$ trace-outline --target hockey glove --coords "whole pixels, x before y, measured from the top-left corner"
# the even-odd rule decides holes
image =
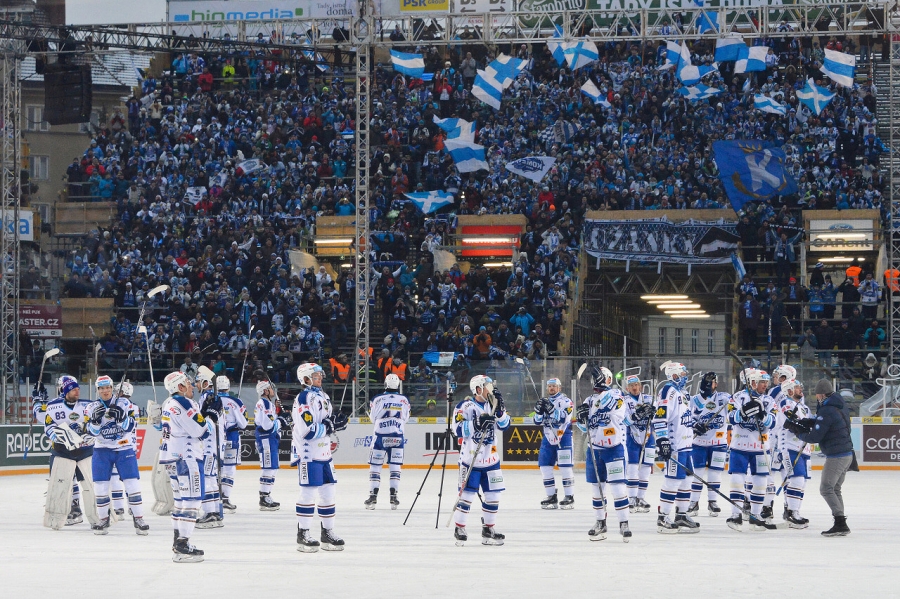
[[[493,395],[496,401],[494,409],[494,412],[497,417],[502,417],[505,413],[505,406],[501,392],[498,390],[494,390]]]
[[[126,412],[123,408],[116,404],[112,404],[106,411],[108,417],[114,420],[118,423],[124,422],[127,416]]]
[[[586,425],[588,421],[588,418],[590,410],[590,405],[586,404],[582,404],[582,405],[578,407],[576,415],[577,422]]]
[[[672,448],[670,440],[666,438],[658,439],[656,443],[657,451],[657,458],[663,462],[667,461],[671,458],[672,452]]]
[[[349,419],[348,415],[341,412],[337,412],[339,413],[333,415],[332,420],[335,431],[341,431],[346,429],[348,424]]]
[[[493,415],[485,413],[478,416],[477,422],[477,426],[478,430],[483,431],[487,431],[493,428],[495,422],[495,418]]]
[[[790,431],[796,435],[796,436],[801,437],[809,433],[810,429],[803,425],[802,421],[788,420],[784,422],[784,428]]]
[[[282,430],[287,430],[290,426],[287,420],[284,416],[280,415],[276,418],[279,424],[279,429]],[[226,430],[226,432],[230,432],[228,431]]]
[[[220,397],[216,395],[210,395],[204,403],[202,408],[205,413],[207,411],[212,412],[221,413],[223,409],[222,401]]]
[[[700,421],[695,424],[693,428],[694,436],[702,436],[708,432],[709,428],[708,424],[702,421]]]
[[[325,432],[326,436],[329,436],[335,432],[335,428],[333,423],[331,419],[325,418],[321,423],[325,428]]]
[[[39,403],[44,404],[48,402],[48,395],[46,389],[42,383],[35,383],[31,396],[34,404]]]
[[[536,415],[542,415],[542,416],[546,414],[544,410],[544,403],[547,398],[539,398],[534,405],[533,410]]]
[[[743,420],[752,420],[758,417],[762,411],[762,406],[760,402],[755,399],[751,399],[744,403],[741,408],[741,415]]]
[[[652,404],[646,403],[639,403],[635,408],[634,413],[636,420],[646,420],[652,417],[654,410]]]

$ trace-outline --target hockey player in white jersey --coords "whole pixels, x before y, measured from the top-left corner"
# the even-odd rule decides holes
[[[500,493],[505,489],[500,457],[496,443],[496,431],[508,428],[511,419],[506,411],[501,392],[494,387],[493,379],[484,375],[475,375],[470,381],[471,396],[465,398],[455,406],[453,417],[454,432],[460,441],[459,466],[459,494],[454,510],[454,537],[458,546],[462,546],[468,539],[466,525],[471,505],[479,491],[483,491],[482,508],[482,544],[494,546],[503,545],[505,536],[494,530],[499,507]]]
[[[149,525],[143,520],[143,510],[134,432],[137,426],[134,407],[129,399],[114,395],[113,382],[109,376],[98,376],[96,383],[98,399],[86,408],[89,415],[88,431],[95,439],[92,461],[92,468],[99,522],[91,527],[95,535],[107,535],[110,522],[110,482],[114,466],[124,484],[137,535],[148,535]]]
[[[769,376],[759,369],[747,369],[745,375],[747,388],[734,394],[729,405],[729,421],[732,425],[732,435],[730,445],[729,472],[731,480],[731,489],[730,496],[733,502],[739,505],[744,501],[745,478],[750,473],[752,484],[749,495],[751,512],[749,524],[751,530],[759,531],[776,528],[771,524],[767,524],[761,515],[765,494],[767,477],[770,471],[770,460],[765,448],[768,431],[775,425],[775,412],[773,399],[766,392]],[[742,512],[736,507],[732,507],[732,517],[727,520],[729,528],[740,531],[742,526]]]
[[[114,463],[109,483],[111,502],[111,521],[120,521],[124,515],[126,504],[126,492],[124,483],[118,472],[116,465]],[[131,411],[132,418],[136,420],[139,415],[139,409],[130,401],[133,394],[133,387],[130,383],[123,381],[114,388],[114,396],[128,400]],[[138,447],[137,430],[137,426],[130,433],[134,447]],[[166,477],[166,485],[169,486],[168,477]]]
[[[365,509],[374,510],[377,502],[382,467],[385,462],[389,465],[390,477],[390,506],[393,511],[399,506],[398,492],[404,453],[405,437],[405,425],[410,416],[410,404],[408,398],[398,392],[402,380],[395,374],[390,374],[385,377],[385,391],[374,397],[370,403],[370,417],[374,425],[374,439],[370,453],[369,464],[370,493],[368,499],[364,501]]]
[[[688,469],[692,469],[693,418],[690,411],[689,401],[684,392],[688,379],[688,369],[681,363],[667,361],[661,367],[668,380],[659,392],[652,424],[656,436],[657,456],[665,463],[657,527],[658,532],[663,534],[699,532],[700,525],[687,514],[690,498],[692,477],[688,476]],[[673,506],[675,510],[675,517],[671,517]]]
[[[765,448],[767,452],[771,457],[772,465],[767,479],[765,499],[761,514],[761,518],[768,522],[772,522],[774,515],[773,505],[776,494],[776,472],[782,470],[781,459],[783,453],[779,447],[780,436],[775,429],[768,436]],[[772,397],[776,408],[784,398],[783,386],[796,379],[796,369],[790,365],[782,364],[775,368],[772,374],[770,382],[773,386],[768,390],[768,394]],[[749,479],[745,485],[745,491],[749,486]]]
[[[273,500],[271,494],[275,481],[275,475],[279,467],[279,453],[280,431],[285,422],[279,415],[275,401],[276,391],[270,381],[260,381],[255,388],[259,397],[256,404],[254,414],[255,434],[257,450],[259,454],[261,470],[259,481],[259,511],[276,511],[280,509],[280,503]]]
[[[717,390],[718,381],[716,372],[707,372],[700,381],[699,393],[690,398],[690,409],[694,421],[693,432],[694,436],[692,448],[692,466],[696,474],[708,481],[707,505],[709,516],[716,517],[722,512],[718,504],[716,491],[720,489],[722,476],[727,459],[728,450],[727,439],[727,407],[730,401],[730,395]],[[690,504],[687,512],[691,517],[699,513],[699,501],[703,485],[695,478],[692,483]]]
[[[800,515],[806,482],[810,477],[809,472],[810,446],[798,438],[795,433],[784,426],[785,421],[809,418],[811,413],[810,409],[805,403],[802,383],[796,380],[788,380],[781,385],[781,399],[776,405],[776,423],[771,435],[778,437],[778,446],[780,453],[780,468],[783,478],[787,480],[785,491],[785,499],[786,503],[782,519],[788,522],[790,528],[803,529],[808,527],[809,520]]]
[[[79,382],[73,377],[64,374],[58,381],[59,397],[47,403],[44,415],[44,434],[51,440],[50,477],[45,506],[44,526],[57,530],[72,519],[73,503],[73,479],[77,478],[81,492],[84,496],[83,510],[92,526],[99,524],[96,507],[91,462],[94,438],[87,432],[89,400],[80,398]]]
[[[655,438],[650,422],[655,410],[652,395],[642,393],[642,385],[638,375],[628,375],[625,380],[625,418],[629,423],[626,434],[626,482],[629,498],[629,510],[638,513],[648,513],[651,506],[645,499],[653,464],[656,456]]]
[[[204,479],[204,490],[201,504],[200,515],[195,526],[200,529],[218,528],[224,526],[222,506],[220,502],[219,483],[219,468],[218,459],[221,453],[220,441],[224,436],[224,423],[221,414],[222,408],[221,401],[216,392],[214,384],[215,375],[207,366],[201,366],[196,377],[196,386],[199,393],[198,402],[203,416],[211,425],[211,434],[203,440],[203,455],[202,472]]]
[[[547,498],[540,502],[542,509],[562,509],[566,510],[574,508],[574,486],[573,447],[571,426],[574,413],[573,401],[561,392],[562,386],[560,379],[554,377],[547,381],[548,396],[538,400],[534,407],[534,423],[542,426],[542,440],[538,457],[538,464],[542,475],[544,488]],[[554,471],[555,465],[559,466],[564,494],[563,500],[558,502]]]
[[[34,386],[32,392],[32,410],[34,419],[39,425],[43,427],[45,423],[47,406],[50,400],[46,389],[42,382],[38,381]],[[83,522],[83,513],[80,507],[80,488],[77,482],[77,478],[73,478],[72,489],[72,495],[70,511],[65,522],[65,526],[69,526]],[[57,397],[61,395],[62,382],[65,375],[58,377],[56,391]]]
[[[592,487],[592,503],[596,519],[594,527],[588,532],[590,540],[599,541],[607,538],[607,500],[601,485],[606,484],[606,493],[611,495],[624,543],[629,541],[632,535],[628,525],[629,503],[626,482],[625,441],[627,428],[631,423],[625,419],[625,401],[620,391],[612,388],[613,376],[609,368],[594,368],[592,375],[594,393],[587,397],[577,411],[577,421],[586,428],[589,442],[586,459],[586,480]]]
[[[170,476],[174,498],[172,517],[174,532],[173,561],[177,563],[204,561],[204,552],[193,546],[190,542],[200,510],[203,493],[204,479],[202,475],[203,441],[212,433],[213,425],[204,418],[194,397],[194,387],[186,375],[178,370],[165,376],[164,385],[170,395],[164,403],[161,418],[162,426],[160,448],[160,463],[165,464]]]
[[[308,363],[299,365],[297,371],[298,380],[306,388],[296,396],[292,410],[292,429],[291,466],[298,466],[300,493],[295,509],[298,521],[297,551],[309,553],[318,551],[320,543],[310,535],[314,516],[317,511],[321,528],[321,549],[328,551],[343,551],[346,542],[334,533],[336,476],[332,458],[331,434],[347,427],[348,417],[341,413],[334,414],[330,397],[321,389],[325,371],[317,364]],[[318,494],[318,506],[315,500]]]
[[[217,393],[221,402],[222,408],[224,432],[224,443],[222,449],[222,505],[225,512],[234,513],[237,507],[230,500],[233,488],[236,468],[241,462],[241,433],[248,425],[245,406],[240,399],[230,393],[230,380],[223,375],[216,378]]]

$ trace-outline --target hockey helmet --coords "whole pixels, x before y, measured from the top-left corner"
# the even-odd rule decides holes
[[[174,371],[167,375],[164,380],[164,385],[167,391],[171,394],[175,394],[180,392],[180,386],[189,386],[190,382],[187,376],[183,373],[179,371]]]
[[[256,385],[256,391],[259,396],[262,397],[266,390],[271,388],[271,384],[267,381],[263,380],[264,381],[259,381]]]
[[[674,384],[676,388],[680,390],[684,388],[688,380],[688,370],[684,364],[678,362],[668,361],[661,365],[660,369],[664,372],[666,378]]]
[[[601,389],[611,387],[613,380],[613,374],[607,367],[595,367],[592,372],[592,383],[594,389]]]
[[[230,390],[230,381],[227,376],[218,376],[216,379],[216,390],[221,392]]]
[[[773,372],[774,378],[776,384],[783,384],[782,377],[786,377],[784,382],[796,379],[797,373],[796,369],[794,367],[787,364],[782,364],[775,368]]]
[[[322,367],[315,363],[304,363],[297,367],[297,378],[300,383],[308,386],[312,386],[312,375],[317,372],[324,374]],[[309,379],[309,382],[308,382],[304,379]]]
[[[133,396],[134,390],[133,385],[129,382],[126,381],[116,385],[117,396],[122,397],[129,398]]]
[[[711,396],[713,392],[713,384],[718,382],[717,373],[710,371],[705,373],[700,383],[699,388],[700,395],[705,398],[707,398]]]
[[[103,387],[113,387],[113,383],[112,378],[106,375],[98,377],[95,383],[95,386],[98,390]]]
[[[798,388],[802,391],[804,387],[802,382],[796,379],[792,379],[784,382],[781,387],[782,392],[786,395],[790,396],[793,391]]]
[[[562,387],[562,383],[560,379],[556,377],[551,377],[553,378],[548,379],[546,383],[546,385],[549,391],[550,386],[554,386],[559,387],[560,391]]]
[[[479,394],[483,397],[486,397],[493,392],[494,387],[492,379],[485,375],[475,375],[470,381],[470,389],[473,395],[479,395],[478,388],[483,389],[483,393]]]
[[[400,387],[401,381],[398,375],[394,374],[390,374],[385,377],[385,385],[386,389],[394,390],[398,390]]]
[[[212,370],[205,366],[201,365],[198,369],[198,373],[196,377],[196,380],[198,384],[198,388],[200,387],[200,383],[205,383],[206,387],[212,387],[215,376]]]

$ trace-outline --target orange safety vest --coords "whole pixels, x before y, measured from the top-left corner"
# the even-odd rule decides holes
[[[900,270],[894,269],[887,269],[884,273],[884,277],[886,285],[890,290],[890,291],[895,293],[900,291]]]
[[[343,383],[347,382],[350,370],[349,364],[346,365],[342,364],[332,357],[329,361],[332,369],[332,376],[335,382]]]
[[[386,374],[396,374],[403,382],[407,377],[407,365],[404,363],[399,364],[401,365],[395,366],[392,361],[387,369]]]
[[[859,280],[859,276],[862,270],[860,266],[851,266],[846,269],[845,273],[847,278],[851,279],[852,284],[856,287],[858,287],[860,282]]]

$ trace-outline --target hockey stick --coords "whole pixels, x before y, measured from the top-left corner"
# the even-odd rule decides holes
[[[595,473],[595,477],[600,495],[600,500],[602,505],[605,505],[606,501],[602,485],[603,484],[600,480],[596,454],[590,434],[589,420],[585,425],[585,437],[587,442],[586,457],[587,459],[587,451],[590,451],[593,469]],[[578,380],[587,368],[587,362],[579,368],[578,375]]]
[[[139,331],[142,327],[146,333],[146,328],[143,324],[143,319],[145,314],[148,301],[160,293],[166,292],[170,289],[170,285],[160,285],[150,290],[143,301],[138,321],[138,325],[135,330],[135,335],[140,334]],[[119,398],[123,384],[126,380],[129,367],[130,367],[134,351],[137,345],[137,341],[133,340],[120,383],[116,390],[112,402]],[[149,337],[147,337],[147,343],[149,348]]]
[[[793,461],[790,466],[790,471],[785,473],[785,477],[782,483],[776,491],[776,496],[779,496],[781,492],[785,489],[797,464],[807,448],[807,444],[804,444],[798,452],[797,457]]]
[[[154,401],[158,405],[158,401],[154,379],[153,366],[152,368],[151,350],[149,342],[149,337],[147,334],[146,328],[143,324],[137,328],[140,333],[142,328],[145,336],[147,351],[148,366],[150,374],[152,391],[153,391]]]
[[[240,397],[242,391],[242,387],[246,365],[249,354],[249,342],[253,332],[255,325],[251,325],[248,332],[248,339],[247,346],[244,351],[245,354],[241,371],[241,373],[238,396]]]
[[[481,434],[475,447],[470,455],[468,460],[470,464],[466,472],[459,490],[453,509],[450,514],[445,527],[449,528],[455,514],[461,497],[464,492],[474,466],[474,461],[478,454],[486,445],[486,441],[489,437],[485,434]],[[489,413],[493,416],[495,408],[495,404],[490,401],[491,405],[491,409]],[[482,433],[479,429],[478,433]]]
[[[514,359],[518,364],[522,365],[526,372],[535,391],[538,398],[540,398],[541,394],[537,387],[529,368],[524,359],[518,357]]]
[[[698,475],[691,469],[680,462],[674,457],[670,457],[670,459],[705,486],[710,490],[714,491],[718,495],[735,507],[738,508],[741,513],[749,518],[751,516],[750,512],[745,510],[743,507],[738,505],[718,489],[713,487],[704,479]]]
[[[92,325],[87,328],[89,328],[94,346],[94,351],[93,376],[94,384],[91,389],[91,401],[94,402],[94,394],[95,390],[96,382],[98,378],[98,358],[100,347],[99,343],[97,343],[97,339],[94,331]]]
[[[53,348],[45,352],[43,357],[39,376],[37,380],[36,386],[39,387],[42,385],[42,378],[46,362],[50,358],[57,355],[62,351],[58,348]],[[33,414],[29,422],[28,437],[28,441],[26,442],[23,456],[23,460],[27,459],[28,453],[30,449],[32,436],[33,425],[35,418]]]

